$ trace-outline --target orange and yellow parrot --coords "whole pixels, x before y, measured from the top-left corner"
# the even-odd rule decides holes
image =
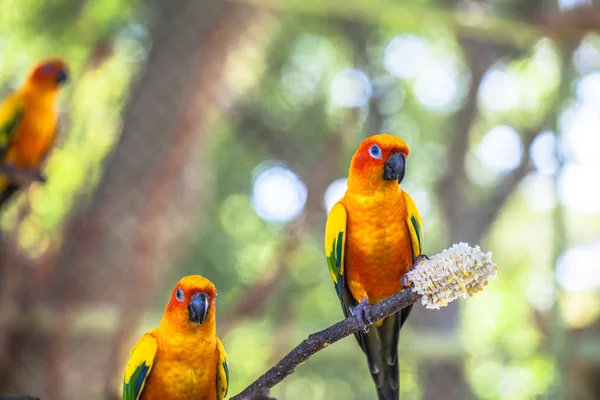
[[[58,114],[56,106],[59,90],[68,81],[68,67],[63,60],[56,58],[51,58],[43,61],[33,68],[22,87],[3,101],[0,107],[0,175],[0,202],[0,206],[8,200],[20,187],[24,182],[45,181],[40,169],[50,150],[56,137]]]
[[[402,190],[400,184],[404,178],[409,150],[407,144],[399,138],[388,134],[378,134],[370,137],[363,141],[352,158],[345,195],[331,210],[327,220],[325,238],[325,251],[331,276],[346,317],[353,314],[363,330],[355,335],[368,360],[369,367],[380,400],[394,400],[399,398],[399,373],[397,355],[399,332],[411,310],[411,306],[394,315],[377,322],[368,330],[365,325],[370,324],[370,305],[378,303],[403,289],[402,278],[412,266],[426,256],[421,255],[423,242],[421,218],[415,204],[409,195]]]
[[[159,326],[144,335],[133,348],[125,371],[123,393],[123,400],[223,400],[228,390],[229,374],[225,350],[216,335],[215,302],[217,295],[214,285],[208,280],[198,275],[183,277],[175,286]]]

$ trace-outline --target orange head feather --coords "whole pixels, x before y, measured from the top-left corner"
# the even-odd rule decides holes
[[[409,149],[406,143],[401,139],[395,136],[388,134],[379,134],[368,137],[360,144],[352,159],[349,171],[348,184],[349,189],[359,191],[376,191],[386,187],[392,187],[401,182],[404,176],[406,168],[406,161],[409,155]]]
[[[215,302],[217,295],[215,286],[207,279],[198,275],[191,275],[183,278],[176,284],[172,291],[170,299],[167,305],[160,325],[161,329],[165,329],[182,333],[189,332],[201,332],[208,337],[214,337],[216,330],[215,314],[216,310]]]
[[[53,94],[57,92],[59,88],[67,82],[69,78],[69,70],[67,65],[61,58],[53,57],[42,61],[35,66],[30,72],[25,83],[25,88],[32,90],[40,94]]]

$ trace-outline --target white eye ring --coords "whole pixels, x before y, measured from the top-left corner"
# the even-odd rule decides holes
[[[376,144],[374,144],[369,150],[369,154],[375,159],[381,159],[382,155],[382,153],[380,147]]]
[[[184,293],[182,289],[180,287],[178,288],[177,289],[175,295],[177,300],[180,302],[183,302],[185,299]]]

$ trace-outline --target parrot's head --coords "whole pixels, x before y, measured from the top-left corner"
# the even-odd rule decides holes
[[[171,328],[177,329],[179,331],[203,331],[207,333],[214,333],[215,329],[215,302],[217,295],[216,288],[210,281],[203,277],[198,275],[192,275],[182,278],[173,288],[169,302],[166,307],[162,323],[166,323]]]
[[[28,77],[26,83],[27,86],[39,92],[46,93],[55,93],[69,80],[69,72],[67,64],[60,58],[53,57],[42,61],[33,68]]]
[[[406,143],[401,139],[395,136],[387,134],[379,134],[368,137],[360,144],[352,159],[349,172],[348,186],[359,190],[376,191],[386,187],[396,186],[403,180],[406,170],[406,162],[409,155],[409,149]]]

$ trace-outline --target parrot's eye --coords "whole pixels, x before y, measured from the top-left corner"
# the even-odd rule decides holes
[[[369,154],[375,159],[381,159],[382,156],[380,147],[376,144],[369,149]]]
[[[175,295],[176,295],[176,299],[180,302],[183,302],[185,298],[183,290],[181,288],[177,288]]]

